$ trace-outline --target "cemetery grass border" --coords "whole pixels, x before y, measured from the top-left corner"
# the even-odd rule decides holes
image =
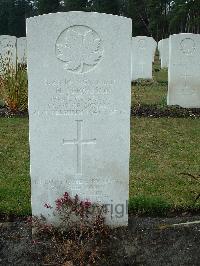
[[[198,174],[200,162],[198,156],[194,155],[199,153],[200,142],[198,136],[200,125],[199,120],[189,119],[162,118],[158,119],[154,118],[134,117],[131,122],[131,144],[130,173],[130,192],[129,211],[136,214],[158,216],[175,215],[182,212],[199,213],[200,209],[200,202],[194,203],[195,197],[200,190],[200,186],[194,181],[179,175],[180,172],[191,172],[194,174]],[[1,167],[0,176],[0,219],[14,219],[19,216],[26,216],[31,214],[30,199],[29,155],[28,136],[28,118],[21,118],[13,117],[11,118],[0,118],[0,163]],[[180,149],[182,144],[185,149]]]
[[[168,117],[177,118],[191,118],[195,119],[196,118],[200,118],[200,109],[198,108],[183,108],[179,106],[161,106],[154,104],[151,105],[145,104],[138,106],[132,106],[131,111],[131,117],[147,117],[158,118],[163,117],[170,118]],[[19,117],[17,118],[24,117],[28,117],[28,111],[22,111],[24,112],[19,111],[15,112],[11,112],[9,109],[0,107],[0,118],[3,117],[9,118],[14,117]]]

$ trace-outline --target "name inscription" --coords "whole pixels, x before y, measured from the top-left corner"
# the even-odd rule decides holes
[[[108,114],[117,113],[117,106],[114,105],[114,95],[115,81],[108,81],[74,79],[66,79],[62,80],[44,80],[44,87],[48,98],[45,101],[45,110],[41,110],[41,109],[33,111],[32,113],[40,115],[40,114],[65,115],[83,115]]]

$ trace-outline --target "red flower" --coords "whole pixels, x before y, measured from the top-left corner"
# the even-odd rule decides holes
[[[91,201],[90,203],[87,199],[85,202],[85,208],[90,208],[92,204],[91,205]]]
[[[46,204],[45,202],[44,207],[48,209],[52,209],[54,207],[50,206],[47,202]]]

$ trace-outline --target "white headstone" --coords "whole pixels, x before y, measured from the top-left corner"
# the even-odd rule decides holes
[[[20,37],[22,38],[17,38],[17,62],[20,64],[26,64],[27,62],[27,50],[26,37]]]
[[[159,59],[161,59],[161,49],[162,41],[161,39],[158,43],[158,47],[159,55]]]
[[[183,33],[181,34],[177,34],[170,36],[170,42],[169,71],[168,99],[168,105],[179,105],[183,107],[190,108],[199,108],[200,106],[200,34]]]
[[[16,65],[16,37],[7,35],[1,35],[0,38],[0,72],[2,72],[2,64],[8,64],[10,68],[11,68],[15,69]]]
[[[132,81],[136,80],[140,78],[145,79],[152,79],[152,62],[154,61],[154,57],[157,44],[153,38],[151,37],[142,36],[132,37]]]
[[[131,61],[131,20],[123,17],[96,13],[70,12],[45,15],[28,19],[27,28],[29,94],[31,175],[32,191],[32,214],[38,216],[42,213],[49,221],[56,222],[51,210],[43,208],[45,202],[55,206],[54,201],[66,191],[73,196],[77,194],[82,199],[87,199],[93,202],[112,205],[112,212],[107,215],[107,223],[112,226],[127,225],[128,217],[126,206],[128,198],[129,169],[130,121],[130,105],[131,75],[130,71]]]
[[[169,38],[165,39],[163,39],[158,42],[159,57],[161,61],[161,68],[168,68],[169,62]]]

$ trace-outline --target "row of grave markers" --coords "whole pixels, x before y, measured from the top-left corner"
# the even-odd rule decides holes
[[[14,36],[4,35],[0,35],[0,60],[7,62],[9,61],[10,65],[14,67],[16,66],[16,62],[18,64],[26,64],[27,62],[27,50],[26,37],[17,38]],[[1,72],[1,68],[0,70]]]
[[[172,35],[168,38],[162,40],[158,42],[158,47],[161,64],[161,68],[168,68],[168,88],[167,105],[178,105],[187,108],[200,108],[200,38],[200,34],[184,33]],[[139,78],[148,79],[152,79],[152,54],[154,59],[154,57],[157,44],[154,39],[150,37],[141,36],[132,38],[132,81],[139,79]]]
[[[154,61],[154,57],[157,46],[157,42],[151,37],[142,36],[132,37],[132,81],[139,79],[139,78],[144,79],[152,79],[152,62]],[[22,64],[26,64],[27,58],[26,37],[17,38],[13,36],[5,35],[0,35],[0,55],[2,59],[9,58],[11,64],[15,66],[16,62]],[[164,52],[168,51],[164,47],[161,51],[161,49],[158,51],[162,52],[161,61],[161,66],[166,67],[169,65],[163,65]]]
[[[152,79],[152,62],[154,61],[154,57],[157,46],[157,42],[151,37],[141,36],[136,37],[132,38],[132,81],[139,79],[139,78],[144,79]],[[20,64],[27,64],[27,50],[26,37],[17,38],[13,36],[5,35],[0,35],[0,57],[4,60],[9,58],[11,65],[15,66],[16,62]]]
[[[157,46],[157,42],[151,37],[142,36],[132,37],[132,81],[140,78],[143,79],[152,79],[152,62],[154,61],[154,57]],[[5,60],[5,59],[9,58],[11,65],[15,66],[16,62],[20,64],[27,64],[27,50],[26,37],[17,38],[13,36],[5,35],[0,35],[0,55],[1,59]]]
[[[131,90],[131,81],[135,66],[142,65],[139,57],[143,56],[150,66],[149,73],[151,72],[153,57],[156,47],[155,41],[151,38],[151,45],[146,46],[143,36],[135,45],[132,39],[132,20],[123,17],[89,12],[69,12],[44,15],[27,19],[28,78],[29,82],[29,99],[30,161],[32,214],[38,216],[43,215],[49,223],[59,224],[51,208],[44,208],[45,203],[55,207],[55,200],[67,191],[72,196],[78,195],[81,199],[109,206],[106,218],[106,223],[112,226],[128,225],[128,213],[127,208],[129,185],[130,124]],[[172,35],[171,39],[169,68],[174,69],[174,73],[170,73],[169,80],[170,84],[168,100],[172,102],[175,98],[173,89],[178,86],[180,99],[186,99],[183,90],[187,89],[189,74],[199,80],[196,69],[200,53],[198,36],[184,35]],[[134,45],[142,51],[136,59],[131,52]],[[191,67],[190,73],[182,71],[182,65]],[[132,67],[132,74],[131,78],[131,58],[136,61]],[[151,52],[148,57],[146,51],[148,47]],[[194,88],[198,89],[199,83],[197,82]],[[140,74],[135,72],[135,78]],[[185,74],[184,79],[179,78]]]
[[[154,61],[154,57],[157,46],[157,42],[151,37],[141,36],[136,37],[132,38],[132,81],[136,80],[140,78],[143,79],[152,79],[152,62]],[[26,64],[27,60],[27,56],[26,37],[17,38],[13,36],[5,35],[0,35],[0,55],[2,59],[9,58],[11,64],[15,66],[16,62],[22,64]],[[162,49],[159,49],[161,56],[161,67],[167,67],[168,65],[163,65],[164,51],[166,54],[167,50],[164,46]]]

